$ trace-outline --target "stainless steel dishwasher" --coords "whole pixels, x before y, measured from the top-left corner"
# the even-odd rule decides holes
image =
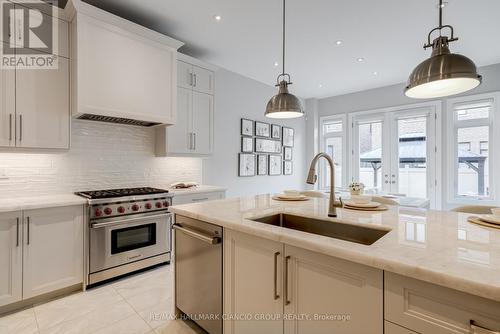
[[[182,216],[176,215],[176,221],[173,227],[175,231],[175,250],[174,254],[175,274],[176,307],[210,334],[222,334],[222,245],[223,229],[218,226]]]

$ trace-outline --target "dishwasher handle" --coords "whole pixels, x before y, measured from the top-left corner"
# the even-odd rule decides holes
[[[183,227],[177,224],[175,224],[171,227],[176,230],[183,232],[190,236],[212,245],[215,245],[221,243],[221,238],[219,237],[212,237]]]

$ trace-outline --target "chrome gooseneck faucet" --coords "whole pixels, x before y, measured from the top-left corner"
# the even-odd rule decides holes
[[[329,208],[328,217],[337,217],[336,208],[343,206],[342,200],[336,202],[335,193],[335,186],[334,188],[335,180],[334,182],[335,168],[334,163],[332,159],[328,154],[324,153],[319,153],[312,160],[307,179],[307,184],[315,184],[317,180],[316,170],[316,166],[317,162],[321,157],[325,158],[328,162],[330,166],[330,191]]]

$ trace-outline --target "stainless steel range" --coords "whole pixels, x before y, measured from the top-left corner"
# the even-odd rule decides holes
[[[171,232],[172,214],[167,211],[172,202],[173,195],[166,190],[144,187],[140,188],[117,189],[79,192],[75,194],[88,198],[88,225],[87,242],[88,246],[87,257],[87,285],[91,285],[111,278],[162,263],[169,263],[171,258]]]

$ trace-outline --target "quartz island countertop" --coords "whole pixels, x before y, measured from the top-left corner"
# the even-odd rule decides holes
[[[346,209],[338,209],[338,218],[327,218],[328,199],[314,198],[301,202],[285,202],[272,200],[272,195],[265,194],[252,197],[238,198],[180,205],[171,207],[173,213],[215,224],[227,228],[339,258],[447,287],[500,302],[500,230],[478,226],[467,222],[469,214],[392,206],[388,211],[374,212],[353,211]],[[285,213],[329,220],[391,231],[370,246],[255,222],[250,219],[277,213]]]

